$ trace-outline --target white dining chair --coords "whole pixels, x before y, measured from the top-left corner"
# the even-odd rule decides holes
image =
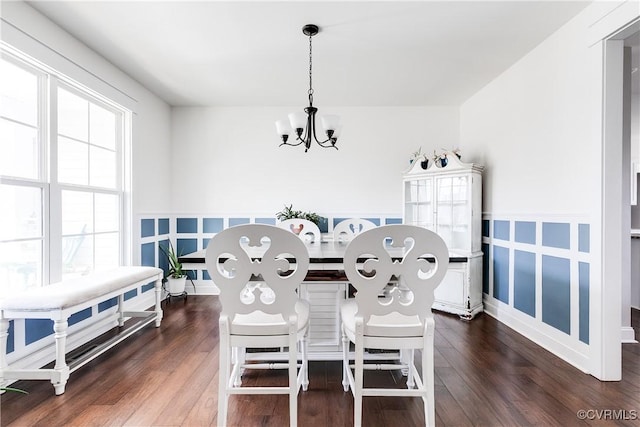
[[[435,233],[424,228],[410,225],[386,225],[366,231],[358,235],[349,243],[344,256],[345,274],[356,290],[355,298],[346,300],[341,307],[343,339],[343,386],[345,391],[351,390],[354,397],[354,426],[362,426],[362,396],[419,396],[423,399],[426,425],[435,425],[434,384],[434,333],[435,325],[431,309],[434,299],[434,290],[441,282],[447,270],[449,262],[448,248],[442,238]],[[363,388],[363,378],[365,369],[401,369],[408,373],[405,388]],[[385,364],[371,364],[364,361],[365,348],[372,349],[401,350],[401,362]],[[388,246],[405,247],[404,255],[401,260],[393,260],[387,252]],[[398,285],[383,298],[379,297],[393,276],[398,279]],[[416,368],[414,361],[414,348],[422,351],[422,375]],[[354,366],[350,364],[350,342],[354,343]]]
[[[342,221],[335,225],[333,232],[333,237],[334,241],[339,241],[346,242],[351,241],[354,237],[362,232],[376,227],[376,224],[368,220],[360,218],[350,218]]]
[[[219,371],[218,426],[226,425],[229,396],[235,394],[289,394],[290,426],[297,426],[297,397],[300,387],[307,390],[308,380],[306,337],[309,321],[309,303],[298,298],[296,290],[305,277],[309,267],[309,255],[304,243],[292,233],[271,225],[257,224],[247,224],[228,228],[215,235],[208,244],[205,259],[207,269],[213,281],[220,289],[221,312],[219,319]],[[242,386],[241,376],[246,368],[288,368],[288,387],[270,387]],[[248,348],[288,348],[287,363],[254,364],[246,363],[244,350]],[[256,259],[256,249],[266,249],[260,259]],[[300,348],[302,362],[298,371],[298,343]]]
[[[321,233],[317,224],[309,220],[300,218],[291,218],[275,224],[280,228],[287,230],[299,236],[304,241],[312,243],[321,243]]]

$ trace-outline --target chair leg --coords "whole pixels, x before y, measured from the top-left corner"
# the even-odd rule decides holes
[[[356,339],[355,350],[355,377],[353,394],[354,396],[354,427],[362,427],[362,400],[363,378],[363,358],[364,348],[361,338],[360,340]]]
[[[347,370],[350,369],[349,364],[349,348],[350,342],[343,330],[342,335],[342,339],[343,361],[343,375],[342,382],[343,388],[345,392],[349,391],[349,383],[347,375]]]
[[[303,373],[302,380],[302,387],[303,391],[307,391],[309,382],[308,375],[308,336],[306,332],[302,340],[301,344],[302,356],[302,361],[301,368]]]
[[[228,339],[229,337],[222,333],[220,334],[219,355],[219,373],[218,404],[217,427],[226,426],[227,411],[228,405],[228,382],[230,379],[230,351]]]
[[[422,379],[424,390],[423,398],[425,409],[425,426],[435,426],[435,398],[434,377],[435,373],[434,360],[434,342],[433,329],[431,329],[431,333],[426,334],[424,344],[422,351]]]
[[[246,363],[246,348],[242,347],[233,347],[232,360],[232,364],[237,365],[241,367]],[[233,385],[236,387],[240,387],[242,384],[242,375],[244,371],[244,367],[237,370],[237,374],[233,380]]]
[[[297,378],[297,357],[296,334],[294,331],[290,331],[289,358],[289,364],[288,368],[289,376],[289,395],[290,417],[290,426],[293,427],[297,426],[297,395],[298,391]]]
[[[407,384],[407,388],[411,389],[415,387],[414,377],[415,373],[414,353],[414,349],[405,349],[408,355],[408,359],[407,361],[408,365]]]

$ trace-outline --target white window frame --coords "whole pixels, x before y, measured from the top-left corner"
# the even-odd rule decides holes
[[[38,76],[38,137],[40,142],[39,165],[39,176],[37,180],[4,176],[0,176],[0,180],[3,184],[25,186],[42,189],[42,261],[41,284],[46,285],[60,280],[62,276],[62,222],[61,199],[62,191],[67,189],[87,191],[92,193],[115,194],[119,196],[119,265],[128,265],[131,261],[132,224],[131,201],[131,158],[132,112],[128,109],[65,76],[61,73],[14,49],[3,42],[0,46],[2,58]],[[84,185],[62,184],[57,181],[57,146],[58,142],[57,121],[57,94],[60,87],[115,113],[117,117],[117,139],[116,156],[117,160],[116,189],[111,189]],[[37,239],[16,239],[7,241],[33,240]],[[99,234],[93,230],[91,235]]]

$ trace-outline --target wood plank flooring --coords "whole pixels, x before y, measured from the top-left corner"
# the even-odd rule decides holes
[[[5,393],[0,399],[0,426],[215,426],[217,413],[218,357],[217,323],[219,304],[215,296],[190,296],[185,302],[176,300],[164,305],[165,315],[160,329],[146,328],[71,375],[65,394],[56,397],[50,383],[45,381],[21,381],[13,385],[28,391],[28,395]],[[480,315],[471,322],[463,322],[454,316],[436,313],[435,365],[436,422],[438,426],[640,426],[640,344],[623,344],[623,380],[619,382],[601,382],[579,371],[487,315]],[[299,426],[352,426],[352,395],[342,391],[340,362],[310,362],[310,389],[299,396]],[[284,426],[288,424],[288,402],[286,396],[234,396],[230,399],[229,426]],[[363,424],[367,426],[414,426],[425,423],[421,402],[418,398],[368,398],[364,400]],[[252,371],[244,381],[259,383],[286,384],[286,373],[282,371]],[[366,384],[398,384],[403,378],[386,372],[371,372]],[[589,411],[590,417],[609,418],[580,420],[577,415],[580,410]],[[640,323],[638,311],[633,312],[633,324],[637,331]]]

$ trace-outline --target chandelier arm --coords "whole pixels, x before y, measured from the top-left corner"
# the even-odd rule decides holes
[[[300,141],[294,144],[293,144],[287,141],[288,142],[282,142],[279,146],[279,147],[284,145],[291,146],[296,146],[300,145],[303,141],[299,138],[295,139]]]
[[[318,140],[316,135],[315,132],[315,125],[314,127],[314,134],[313,136],[316,143],[323,148],[329,148],[334,147],[332,148],[338,149],[338,147],[334,145],[337,140],[337,138],[332,138],[330,137],[323,141]],[[326,143],[330,143],[330,145],[328,144]]]

